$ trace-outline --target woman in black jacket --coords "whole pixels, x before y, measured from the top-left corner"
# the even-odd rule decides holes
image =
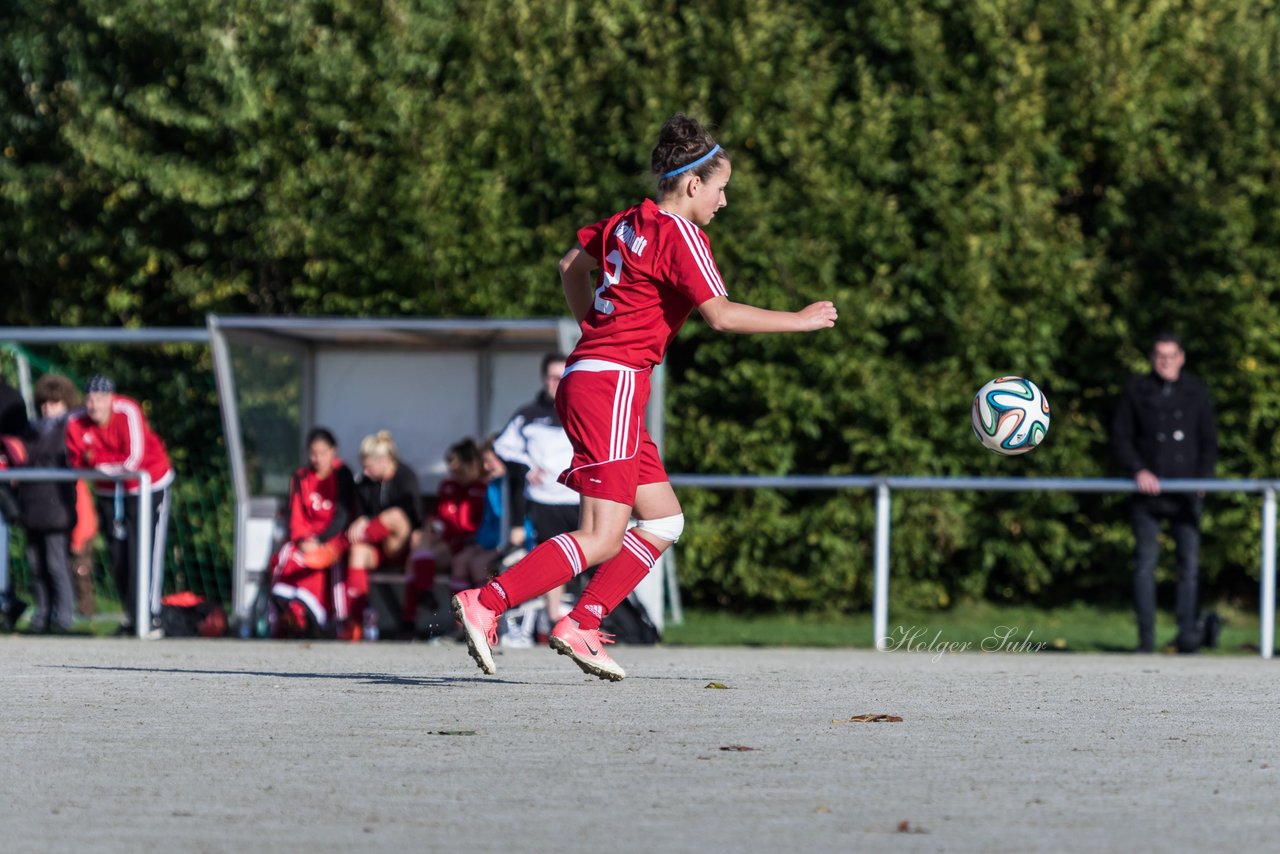
[[[18,491],[23,523],[27,536],[27,555],[31,570],[31,584],[36,606],[27,629],[34,633],[71,631],[74,615],[74,580],[70,560],[70,534],[76,523],[75,481],[41,482],[28,481],[21,484]],[[79,403],[79,396],[75,386],[67,377],[47,373],[38,380],[35,391],[36,402],[41,416],[31,424],[27,437],[28,465],[40,468],[66,468],[65,436],[68,415]]]

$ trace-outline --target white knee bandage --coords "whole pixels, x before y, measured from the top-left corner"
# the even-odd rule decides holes
[[[673,543],[677,542],[684,528],[684,515],[682,514],[647,520],[637,520],[635,526],[659,538]]]

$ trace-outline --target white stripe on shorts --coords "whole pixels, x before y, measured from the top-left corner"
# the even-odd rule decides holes
[[[613,405],[609,452],[610,459],[621,459],[627,456],[631,408],[634,396],[635,379],[633,372],[618,373]]]

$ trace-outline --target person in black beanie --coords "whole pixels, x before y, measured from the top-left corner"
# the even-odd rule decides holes
[[[1158,538],[1162,522],[1168,522],[1177,552],[1176,616],[1178,624],[1177,651],[1190,654],[1200,649],[1202,634],[1198,611],[1198,577],[1202,494],[1161,492],[1161,478],[1213,478],[1218,454],[1216,419],[1210,391],[1201,379],[1183,370],[1186,356],[1178,336],[1165,331],[1157,336],[1151,349],[1152,373],[1130,378],[1123,392],[1113,421],[1112,444],[1117,461],[1135,481],[1139,492],[1130,500],[1135,542],[1134,601],[1139,633],[1138,652],[1152,652],[1155,648],[1156,567],[1158,560]]]
[[[150,521],[139,520],[137,496],[141,487],[140,480],[98,479],[95,487],[98,516],[106,532],[111,563],[125,618],[117,634],[131,636],[137,632],[140,620],[142,631],[157,637],[162,631],[159,621],[163,588],[168,520],[174,474],[163,440],[152,430],[138,401],[117,393],[113,380],[100,375],[92,377],[85,386],[84,407],[71,415],[66,424],[66,445],[68,464],[73,468],[95,470],[109,476],[144,471],[150,476],[152,496]],[[136,589],[139,531],[147,523],[151,530],[149,613],[136,614]]]

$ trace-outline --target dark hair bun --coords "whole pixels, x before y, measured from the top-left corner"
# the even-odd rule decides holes
[[[651,170],[659,179],[658,190],[664,194],[676,187],[681,180],[691,173],[705,179],[728,157],[722,148],[713,158],[685,173],[663,180],[662,175],[693,163],[713,149],[717,143],[699,121],[683,113],[679,113],[672,116],[662,127],[651,156]]]

